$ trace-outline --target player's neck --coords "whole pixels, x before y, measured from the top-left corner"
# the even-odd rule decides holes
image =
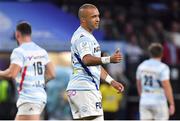
[[[20,44],[21,46],[21,44],[31,42],[31,37],[30,36],[26,36],[22,38]]]
[[[90,33],[92,33],[93,30],[84,25],[81,24],[82,29],[83,28]]]
[[[151,58],[158,61],[161,61],[161,58],[157,57],[158,58]]]

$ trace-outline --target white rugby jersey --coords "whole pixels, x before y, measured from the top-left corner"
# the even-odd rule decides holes
[[[160,61],[154,59],[150,59],[145,61],[139,65],[136,74],[136,79],[141,81],[142,91],[142,93],[140,99],[140,104],[153,104],[166,103],[167,101],[164,90],[161,85],[162,81],[171,79],[170,78],[170,70],[168,66]]]
[[[101,52],[99,43],[97,41],[93,35],[80,26],[74,33],[71,40],[71,53],[72,61],[73,73],[70,78],[70,80],[68,84],[67,90],[97,90],[99,89],[100,79],[101,66],[100,65],[96,66],[87,66],[87,67],[92,74],[94,79],[94,81],[93,83],[92,77],[88,75],[77,59],[74,55],[76,53],[79,57],[82,61],[82,59],[85,55],[90,54],[93,56],[97,57],[101,57]]]
[[[16,64],[20,66],[21,67],[21,71],[16,78],[17,85],[19,94],[19,99],[22,100],[29,102],[33,102],[37,103],[41,101],[42,102],[46,102],[47,97],[46,93],[44,89],[45,85],[45,79],[44,75],[45,71],[45,65],[51,60],[49,60],[47,52],[43,49],[34,43],[32,42],[27,42],[29,43],[24,43],[17,48],[14,49],[11,55],[11,64]]]

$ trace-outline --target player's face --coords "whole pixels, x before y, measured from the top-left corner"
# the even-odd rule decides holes
[[[87,13],[86,16],[87,14],[86,21],[88,28],[92,30],[97,29],[99,28],[99,24],[100,20],[99,16],[99,12],[97,8],[89,8],[91,9],[87,9]]]

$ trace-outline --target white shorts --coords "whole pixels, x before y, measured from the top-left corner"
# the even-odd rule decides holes
[[[143,120],[153,119],[158,120],[168,120],[169,116],[168,109],[168,105],[166,104],[160,104],[158,105],[140,105],[140,119]]]
[[[40,104],[35,103],[27,102],[18,101],[17,104],[18,111],[16,115],[40,115],[42,112],[45,106],[45,103],[43,102]]]
[[[69,90],[71,91],[67,91],[68,99],[71,109],[72,114],[74,119],[78,119],[91,116],[103,116],[103,112],[101,103],[102,97],[100,91],[94,91],[96,90],[92,91],[91,90],[89,91],[77,91],[71,90],[73,91]]]

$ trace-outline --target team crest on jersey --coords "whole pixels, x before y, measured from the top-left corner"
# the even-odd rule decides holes
[[[83,49],[84,51],[89,50],[90,47],[89,46],[88,42],[81,42],[80,45],[80,49]]]

